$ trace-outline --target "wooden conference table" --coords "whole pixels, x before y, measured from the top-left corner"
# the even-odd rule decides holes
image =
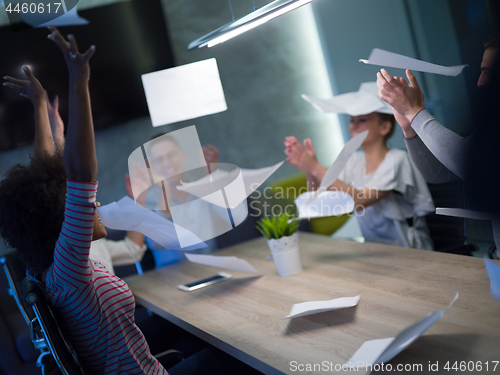
[[[452,307],[427,331],[415,342],[389,362],[395,371],[398,363],[414,370],[398,372],[430,373],[429,363],[438,375],[454,373],[453,365],[460,367],[461,361],[471,369],[458,373],[479,373],[479,362],[484,373],[500,373],[500,364],[492,371],[500,359],[500,304],[492,298],[483,259],[367,243],[363,244],[300,232],[299,236],[304,270],[296,275],[279,277],[274,262],[265,259],[271,253],[263,237],[217,251],[216,255],[241,257],[249,262],[264,275],[258,278],[247,273],[229,271],[235,278],[188,293],[177,289],[177,285],[215,274],[223,269],[186,262],[150,271],[141,276],[133,276],[126,279],[138,303],[266,374],[327,373],[338,373],[339,366],[347,362],[360,346],[367,340],[393,337],[405,328],[432,312],[446,308],[458,291],[459,297]],[[294,303],[327,300],[342,297],[350,297],[360,294],[361,298],[358,306],[289,320],[285,319]],[[308,371],[315,364],[320,371]],[[366,369],[348,372],[367,373]],[[449,371],[444,368],[448,361]],[[420,364],[423,368],[411,367]]]

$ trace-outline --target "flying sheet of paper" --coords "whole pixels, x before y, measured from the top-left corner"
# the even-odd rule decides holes
[[[120,200],[104,206],[98,207],[97,210],[103,224],[110,229],[123,230],[131,230],[139,232],[150,238],[167,249],[185,250],[186,251],[207,247],[207,245],[191,232],[179,226],[149,210],[143,209],[137,206],[133,200],[126,195]],[[182,242],[195,244],[187,247],[181,246]]]
[[[492,213],[476,211],[472,210],[457,208],[436,208],[436,214],[448,216],[458,217],[465,218],[480,220],[500,220],[500,216]]]
[[[51,20],[45,22],[45,18],[47,17],[47,13],[29,12],[25,13],[21,12],[20,15],[24,22],[30,26],[39,28],[48,26],[52,25],[57,27],[79,25],[84,25],[89,24],[88,20],[83,18],[78,15],[77,7],[75,6],[67,12],[58,17]]]
[[[216,61],[213,58],[168,69],[142,75],[142,81],[153,126],[155,127],[226,111],[227,107]]]
[[[367,64],[398,68],[431,73],[449,76],[458,76],[467,65],[452,66],[448,67],[434,64],[402,55],[375,48],[374,47],[368,59],[369,60],[361,59],[359,61]]]
[[[299,214],[294,220],[299,220],[313,218],[333,216],[339,216],[344,214],[353,212],[355,206],[353,198],[345,192],[341,191],[324,191],[317,196],[313,201],[309,202],[310,197],[315,193],[313,192],[306,192],[297,197],[294,202],[298,208]]]
[[[210,200],[213,192],[224,189],[229,206],[232,210],[249,196],[279,168],[285,162],[283,161],[268,167],[256,169],[243,169],[230,164],[220,163],[217,165],[223,168],[226,166],[231,166],[236,167],[229,171],[218,168],[212,173],[196,181],[187,183],[182,183],[177,189],[191,194],[197,197],[208,201],[213,204],[226,206],[224,201],[216,200]]]
[[[187,259],[192,262],[211,266],[251,273],[262,274],[257,270],[247,261],[243,259],[233,256],[217,256],[209,255],[193,254],[185,253]]]
[[[303,94],[300,96],[305,100],[315,107],[318,111],[329,113],[333,113],[348,114],[352,116],[356,116],[368,114],[374,112],[379,112],[389,114],[393,113],[392,107],[378,96],[378,88],[376,82],[366,82],[361,84],[359,90],[355,92],[351,92],[335,96],[329,99],[320,99]]]
[[[357,305],[360,299],[360,295],[353,297],[347,297],[339,298],[327,301],[313,301],[296,304],[293,305],[289,314],[285,319],[294,318],[315,314],[323,312],[335,310],[352,307]]]
[[[345,145],[338,156],[334,162],[325,173],[322,180],[319,188],[309,197],[309,201],[307,203],[311,202],[319,196],[319,194],[326,190],[329,187],[338,179],[338,177],[350,158],[354,153],[362,144],[366,138],[368,134],[368,130],[365,130],[349,140]]]
[[[458,291],[450,304],[445,309],[433,312],[417,322],[402,331],[394,338],[390,338],[371,340],[367,341],[357,350],[353,356],[343,367],[351,367],[356,366],[361,368],[367,365],[373,365],[383,363],[387,363],[389,361],[415,341],[429,328],[444,315],[445,311],[458,299]],[[364,366],[358,366],[362,362]]]
[[[492,295],[494,299],[500,302],[500,266],[489,260],[485,258],[485,265],[490,281],[490,290]]]

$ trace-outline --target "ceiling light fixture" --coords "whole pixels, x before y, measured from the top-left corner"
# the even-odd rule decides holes
[[[206,46],[210,47],[224,42],[245,32],[265,23],[270,20],[298,8],[311,2],[313,0],[276,0],[271,3],[259,9],[254,11],[246,16],[223,26],[191,42],[188,47],[188,51]]]

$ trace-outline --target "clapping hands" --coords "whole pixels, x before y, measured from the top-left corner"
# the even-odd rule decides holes
[[[286,160],[291,164],[306,173],[311,172],[318,164],[315,150],[312,143],[311,139],[308,138],[304,140],[304,146],[296,138],[292,136],[287,136],[285,140],[284,144],[286,148],[284,152],[288,156]]]
[[[394,110],[405,117],[411,123],[416,114],[425,107],[424,100],[424,95],[421,90],[415,77],[408,69],[406,73],[409,83],[402,77],[394,77],[383,68],[380,73],[377,73],[377,83],[379,90],[379,94],[380,98],[392,106]]]

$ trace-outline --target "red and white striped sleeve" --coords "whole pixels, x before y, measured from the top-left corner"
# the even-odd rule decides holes
[[[98,183],[67,181],[67,190],[65,212],[65,217],[62,226],[61,233],[55,246],[54,261],[52,272],[54,273],[52,280],[55,282],[64,284],[63,289],[80,288],[84,284],[89,282],[92,277],[92,271],[89,259],[89,254],[93,233],[96,194]]]

